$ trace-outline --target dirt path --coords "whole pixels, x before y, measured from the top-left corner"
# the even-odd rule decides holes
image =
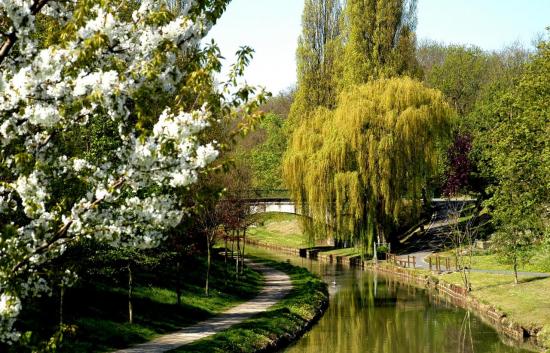
[[[256,298],[234,307],[215,317],[185,328],[173,333],[161,336],[154,340],[125,349],[119,350],[112,353],[157,353],[166,352],[215,334],[247,319],[257,314],[265,311],[289,293],[292,288],[291,278],[283,272],[276,270],[272,268],[258,263],[248,262],[247,265],[257,271],[263,274],[265,282],[264,287]]]

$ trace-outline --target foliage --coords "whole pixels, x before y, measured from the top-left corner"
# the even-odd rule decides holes
[[[247,153],[248,157],[246,158],[250,164],[252,171],[252,187],[255,189],[270,190],[284,188],[282,177],[282,157],[287,147],[287,142],[288,138],[285,131],[285,120],[279,116],[274,114],[268,114],[262,121],[259,128],[265,131],[265,140]]]
[[[449,101],[455,108],[461,117],[455,127],[455,141],[447,152],[447,163],[441,168],[446,170],[443,182],[443,193],[447,195],[470,191],[476,192],[480,202],[487,197],[486,190],[487,186],[494,183],[494,177],[482,166],[487,162],[480,154],[479,142],[472,141],[486,129],[491,129],[493,125],[483,119],[472,119],[482,110],[487,109],[484,105],[494,97],[498,97],[500,91],[510,86],[518,76],[528,57],[528,51],[517,43],[499,51],[491,52],[484,51],[475,46],[455,45],[446,45],[435,42],[428,41],[420,44],[417,50],[417,57],[424,74],[424,81],[428,86],[441,90]]]
[[[508,80],[517,74],[520,68],[527,60],[527,50],[518,45],[513,45],[497,52],[487,52],[476,46],[456,45],[446,45],[428,41],[420,44],[417,50],[417,58],[423,70],[424,77],[423,81],[429,86],[441,90],[462,118],[471,112],[477,101],[484,91],[493,89],[492,85],[497,81]]]
[[[548,104],[550,97],[550,46],[548,41],[543,41],[520,77],[510,88],[504,89],[484,103],[483,109],[478,112],[477,121],[481,120],[487,128],[477,133],[475,141],[486,164],[482,166],[488,174],[494,175],[496,182],[489,190],[492,197],[485,203],[491,210],[497,229],[497,234],[494,240],[502,254],[517,268],[518,262],[524,261],[530,257],[530,247],[540,241],[547,227],[550,181],[550,111]]]
[[[429,86],[436,88],[442,91],[449,100],[457,112],[462,116],[470,111],[483,84],[487,77],[486,71],[488,71],[489,55],[477,47],[471,47],[455,45],[443,48],[444,56],[442,61],[433,65],[429,70],[425,70],[425,80]]]
[[[392,228],[398,224],[405,207],[418,209],[422,188],[439,164],[437,150],[448,138],[453,113],[440,92],[425,87],[420,83],[409,78],[396,78],[373,81],[363,86],[354,87],[341,95],[336,109],[332,111],[321,107],[294,132],[284,160],[283,172],[294,198],[304,214],[310,216],[316,225],[316,232],[321,236],[332,235],[340,239],[348,239],[370,248],[374,233],[382,240],[389,239]]]
[[[286,120],[290,112],[290,108],[294,100],[295,95],[296,91],[295,87],[291,87],[287,89],[280,92],[276,95],[268,98],[265,103],[261,108],[265,113],[278,115],[281,118]]]
[[[206,128],[237,114],[237,106],[245,123],[255,118],[254,110],[262,99],[252,99],[253,88],[235,86],[250,56],[252,50],[243,48],[221,91],[213,89],[213,73],[220,70],[219,52],[213,44],[200,49],[199,43],[227,5],[227,0],[207,0],[187,1],[177,17],[158,1],[124,2],[118,6],[109,1],[93,2],[3,1],[2,15],[10,24],[0,48],[2,71],[0,78],[0,236],[0,340],[15,341],[19,335],[11,330],[25,298],[50,292],[51,288],[40,268],[62,254],[67,246],[86,238],[93,238],[118,247],[156,247],[186,215],[188,200],[193,198],[189,188],[219,154],[220,146],[208,138]],[[38,13],[57,35],[44,38],[36,34],[39,28]],[[109,139],[88,137],[103,132]]]
[[[419,70],[415,55],[416,0],[389,0],[385,1],[373,0],[347,0],[344,12],[343,40],[344,44],[341,65],[342,80],[339,84],[340,90],[345,89],[351,85],[365,83],[372,79],[401,75],[418,76]]]
[[[293,289],[287,296],[266,311],[255,316],[218,334],[174,350],[175,353],[196,352],[214,352],[218,353],[241,352],[254,352],[271,349],[274,340],[286,343],[288,337],[295,337],[303,332],[309,323],[320,314],[328,302],[328,293],[327,286],[321,279],[302,268],[279,262],[262,260],[269,266],[285,272],[292,278]]]
[[[472,138],[470,134],[466,133],[456,133],[452,144],[447,151],[447,157],[445,181],[443,188],[443,192],[445,196],[450,196],[457,195],[459,191],[467,186],[471,168],[470,153],[472,145]]]
[[[299,39],[297,51],[297,88],[294,102],[291,107],[290,116],[291,124],[296,125],[309,112],[313,110],[318,106],[333,107],[335,103],[336,93],[335,74],[337,49],[339,44],[341,7],[339,0],[305,0],[302,18],[302,33]]]

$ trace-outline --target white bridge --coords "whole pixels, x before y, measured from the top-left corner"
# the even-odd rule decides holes
[[[292,214],[296,214],[300,215],[302,213],[297,213],[296,210],[295,203],[291,199],[287,198],[267,198],[263,199],[247,199],[250,206],[250,210],[252,214],[272,212],[287,213]],[[463,203],[474,202],[476,199],[451,199],[435,198],[431,200],[436,207],[437,205],[442,206],[447,204],[458,203]]]
[[[250,208],[252,214],[271,212],[288,213],[292,214],[296,214],[296,208],[294,202],[287,200],[281,199],[279,200],[272,200],[258,201],[251,204]]]

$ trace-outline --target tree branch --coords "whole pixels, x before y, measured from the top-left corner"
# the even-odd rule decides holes
[[[15,273],[28,263],[33,256],[44,253],[48,250],[59,240],[66,239],[71,240],[66,237],[67,233],[74,220],[71,220],[66,223],[56,232],[54,236],[50,239],[43,245],[39,247],[29,255],[20,261],[12,268],[12,272]],[[125,181],[124,177],[121,177],[110,187],[115,189],[123,185]],[[94,208],[102,202],[105,198],[96,199],[86,210],[89,210]]]
[[[17,40],[17,35],[15,29],[10,33],[5,35],[7,38],[3,43],[0,49],[0,65],[8,55],[11,50],[15,44]],[[33,16],[40,12],[41,9],[47,4],[49,0],[35,0],[31,6],[30,9]]]

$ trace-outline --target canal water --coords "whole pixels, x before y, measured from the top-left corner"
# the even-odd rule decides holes
[[[320,275],[329,285],[330,303],[326,312],[315,326],[293,345],[282,351],[286,353],[521,353],[531,352],[518,347],[484,323],[472,313],[457,307],[422,289],[395,280],[388,276],[377,275],[369,272],[284,254],[274,254],[261,249],[253,249],[252,253],[305,267],[311,271]]]

